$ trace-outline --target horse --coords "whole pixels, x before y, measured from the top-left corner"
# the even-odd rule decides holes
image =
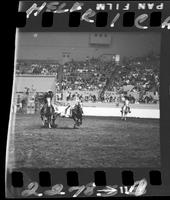
[[[68,107],[65,111],[61,110],[58,108],[54,111],[53,115],[54,117],[54,122],[57,117],[65,118],[69,118],[74,120],[75,124],[74,123],[74,128],[75,128],[79,127],[82,123],[82,117],[83,111],[81,106],[78,102],[78,104],[73,107],[73,108],[70,106],[68,106]]]
[[[51,103],[51,99],[52,98],[48,97],[46,98],[46,102],[42,108],[41,107],[40,114],[43,126],[50,128],[55,126],[55,120],[56,118],[55,111]]]
[[[126,120],[127,114],[131,112],[129,107],[127,105],[123,105],[121,111],[121,118],[122,120]]]
[[[82,125],[82,117],[83,111],[80,104],[78,104],[73,107],[75,108],[72,108],[71,113],[71,117],[74,121],[75,122],[74,127],[75,128],[80,127],[78,126]]]

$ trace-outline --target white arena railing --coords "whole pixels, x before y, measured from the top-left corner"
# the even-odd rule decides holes
[[[121,113],[120,112],[121,108],[120,107],[116,108],[106,107],[83,107],[84,116],[97,116],[114,117],[120,117]],[[154,109],[144,108],[146,109],[138,108],[133,108],[132,110],[131,108],[131,113],[128,114],[128,117],[142,118],[146,118],[159,119],[160,117],[160,113],[159,109]],[[59,112],[61,112],[63,113],[66,107],[67,106],[58,106]]]

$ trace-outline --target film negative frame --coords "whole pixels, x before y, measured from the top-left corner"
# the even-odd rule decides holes
[[[162,41],[161,42],[161,55],[160,78],[161,82],[160,87],[160,132],[161,154],[161,168],[112,168],[94,168],[82,169],[78,168],[72,169],[43,169],[42,171],[39,169],[18,169],[12,172],[7,171],[6,178],[6,197],[10,198],[11,197],[22,198],[27,197],[44,197],[46,198],[51,197],[55,198],[62,197],[86,197],[109,196],[108,191],[106,193],[104,190],[110,189],[110,196],[139,196],[134,191],[128,194],[128,191],[134,183],[136,181],[141,181],[147,180],[147,191],[142,194],[144,196],[169,196],[170,186],[170,163],[168,159],[169,154],[170,137],[169,132],[170,128],[169,117],[170,105],[168,104],[170,101],[170,73],[168,68],[170,60],[169,51],[170,53],[170,35],[168,27],[162,28],[162,25],[153,27],[148,26],[148,30],[140,30],[135,27],[124,27],[120,25],[113,31],[157,31],[161,32]],[[163,2],[166,6],[161,11],[162,15],[162,19],[168,18],[170,15],[169,11],[170,9],[170,3],[166,1],[153,1],[159,5]],[[94,24],[90,26],[88,23],[87,27],[79,28],[75,27],[72,29],[68,27],[60,30],[64,31],[84,31],[90,28],[91,31],[96,31]],[[88,188],[97,188],[101,192],[95,192],[91,195],[90,191],[83,193]],[[22,26],[22,17],[23,13],[18,13],[16,18],[18,23]],[[99,32],[107,31],[111,31],[109,26],[105,27],[100,27]],[[54,188],[50,194],[51,187],[56,185],[58,183],[58,188]],[[33,189],[31,193],[24,191]],[[89,3],[93,4],[94,2],[87,2],[87,8]],[[119,191],[117,189],[114,185],[118,185]],[[79,188],[69,188],[78,186]],[[111,188],[107,188],[107,186],[112,186]],[[138,13],[137,9],[134,13]],[[28,25],[32,26],[32,22]],[[79,193],[75,193],[78,189]],[[85,187],[79,187],[84,185]]]

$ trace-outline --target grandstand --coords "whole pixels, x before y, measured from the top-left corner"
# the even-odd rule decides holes
[[[20,33],[19,37],[20,41],[18,45],[18,56],[16,62],[16,93],[24,96],[25,88],[30,88],[34,86],[36,91],[36,95],[41,95],[49,89],[53,90],[55,94],[55,102],[66,103],[73,100],[77,96],[87,105],[92,103],[94,104],[101,102],[105,105],[109,103],[117,106],[120,101],[121,94],[126,94],[130,97],[130,102],[134,104],[159,104],[159,72],[160,58],[159,54],[160,46],[160,34],[147,34],[125,33],[82,33],[37,33],[37,37],[34,37],[35,34],[29,33]]]
[[[98,101],[102,92],[105,98],[105,91],[115,92],[118,94],[125,92],[133,97],[139,101],[144,101],[143,98],[147,96],[152,97],[152,102],[154,97],[158,103],[159,87],[159,58],[155,55],[149,56],[147,57],[140,57],[129,60],[123,61],[122,65],[116,65],[115,60],[109,61],[102,61],[100,58],[96,59],[93,58],[88,60],[82,61],[75,61],[73,60],[68,62],[63,65],[56,62],[56,63],[51,64],[40,61],[33,64],[30,63],[22,66],[18,60],[17,67],[18,71],[16,76],[17,92],[22,92],[25,86],[30,87],[32,83],[36,88],[37,92],[44,92],[52,87],[52,90],[65,93],[69,92],[74,93],[78,92],[82,94],[88,91],[93,91],[95,96],[96,92],[101,94],[95,97]],[[36,68],[43,70],[35,73]],[[23,75],[20,71],[26,71]],[[31,72],[30,70],[31,66],[32,68]],[[26,69],[30,69],[27,72]],[[111,99],[114,99],[113,95]],[[46,72],[44,75],[44,70]],[[19,84],[22,82],[24,84]],[[117,68],[115,72],[116,66]]]

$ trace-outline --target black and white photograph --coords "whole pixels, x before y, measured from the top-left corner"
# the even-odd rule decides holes
[[[18,32],[16,34],[16,46],[13,81],[13,87],[8,134],[6,163],[8,169],[24,168],[122,168],[161,167],[160,146],[160,67],[160,57],[161,35],[159,32]]]

